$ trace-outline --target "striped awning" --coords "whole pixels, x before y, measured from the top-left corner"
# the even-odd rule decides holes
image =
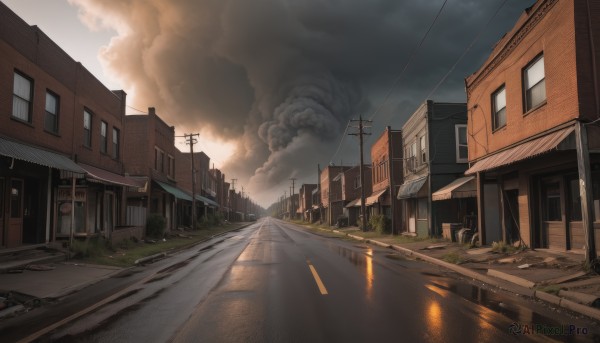
[[[368,206],[372,205],[372,204],[380,202],[379,201],[379,197],[380,197],[388,190],[387,188],[376,192],[375,192],[365,200],[365,204]]]
[[[446,200],[456,198],[462,198],[477,197],[477,188],[474,176],[470,176],[457,179],[432,194],[432,200],[437,201]]]
[[[137,188],[143,188],[145,183],[144,181],[121,175],[114,173],[98,168],[84,164],[80,163],[79,166],[83,168],[87,173],[87,178],[98,181],[107,183],[112,184]]]
[[[0,138],[0,155],[48,167],[79,174],[85,174],[86,171],[66,156],[39,148],[24,144],[15,142],[4,138]]]
[[[465,173],[465,175],[470,175],[475,173],[489,170],[521,161],[550,151],[558,148],[561,143],[566,140],[569,135],[574,132],[574,126],[565,128],[507,149],[484,158],[474,163]]]

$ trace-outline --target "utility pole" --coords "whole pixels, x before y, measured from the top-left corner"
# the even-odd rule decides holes
[[[195,187],[195,174],[194,153],[193,146],[197,143],[197,139],[194,137],[199,137],[198,133],[194,134],[185,134],[182,136],[176,136],[178,137],[182,137],[186,139],[186,144],[190,145],[191,166],[192,188],[192,219],[191,223],[192,227],[192,231],[196,229],[196,210]]]
[[[362,122],[372,123],[372,120],[363,120],[361,115],[358,120],[354,119],[350,120],[352,122],[358,122],[358,129],[358,133],[349,133],[349,135],[359,136],[360,154],[360,171],[361,193],[361,201],[362,223],[362,231],[367,231],[366,211],[365,198],[365,192],[364,181],[365,177],[363,157],[363,135],[370,135],[370,133],[365,133],[364,130],[365,126]],[[369,125],[365,127],[370,127]]]
[[[291,206],[294,211],[294,219],[295,217],[295,211],[296,211],[294,206],[294,202],[295,186],[295,182],[296,178],[290,178],[290,179],[292,182],[291,191],[292,189]]]

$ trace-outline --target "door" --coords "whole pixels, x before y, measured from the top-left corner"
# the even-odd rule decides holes
[[[563,183],[559,177],[542,179],[540,188],[541,200],[541,235],[542,247],[546,247],[552,249],[565,250],[567,246],[566,241],[566,233],[564,219],[564,204],[562,195]]]
[[[23,218],[23,180],[19,179],[10,179],[10,192],[8,204],[9,208],[8,215],[8,223],[6,239],[6,246],[9,248],[18,246],[22,244]]]
[[[414,206],[415,200],[410,200],[408,201],[407,202],[407,209],[409,216],[409,232],[412,233],[416,233],[416,207],[415,204]]]

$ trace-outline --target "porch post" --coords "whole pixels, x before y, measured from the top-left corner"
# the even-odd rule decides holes
[[[592,184],[591,179],[591,174],[587,136],[587,131],[585,125],[578,121],[575,126],[577,159],[579,179],[579,186],[581,202],[582,222],[586,245],[585,258],[587,262],[591,262],[597,258],[596,253],[593,220],[593,213],[591,205],[593,201],[591,191]]]
[[[46,223],[45,242],[48,243],[50,242],[50,231],[53,226],[51,222],[53,208],[52,195],[52,168],[50,167],[48,168],[47,191],[46,214]],[[0,196],[4,196],[1,193]]]
[[[505,208],[506,204],[505,203],[504,192],[503,183],[503,179],[502,175],[499,175],[497,179],[497,183],[499,192],[500,214],[500,220],[502,232],[502,239],[504,243],[508,243],[506,228],[505,212]]]
[[[484,174],[481,172],[477,172],[477,199],[478,217],[477,215],[479,238],[479,242],[481,246],[486,242],[485,231],[485,221],[484,198]]]

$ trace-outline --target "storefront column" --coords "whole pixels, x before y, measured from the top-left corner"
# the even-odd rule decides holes
[[[46,228],[45,237],[45,242],[48,243],[50,242],[50,234],[52,225],[51,220],[52,216],[51,215],[53,209],[52,202],[52,169],[50,166],[48,169],[47,187],[47,191],[46,214],[46,219],[45,223]]]
[[[591,205],[593,203],[592,194],[591,170],[590,166],[587,136],[587,131],[585,125],[580,122],[575,125],[577,158],[579,179],[579,186],[581,202],[582,222],[586,245],[585,257],[587,262],[591,262],[596,259],[596,253],[593,220],[593,213]]]
[[[486,241],[485,232],[485,220],[484,189],[484,173],[480,172],[477,172],[477,202],[478,214],[477,218],[478,222],[478,226],[479,240],[480,246],[483,246]]]

